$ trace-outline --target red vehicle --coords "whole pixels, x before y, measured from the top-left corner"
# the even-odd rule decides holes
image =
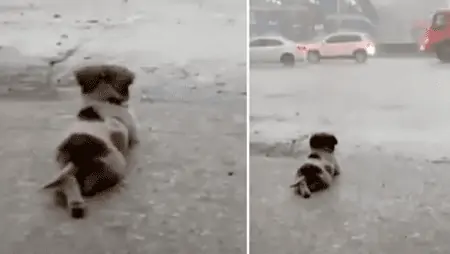
[[[435,53],[438,59],[443,62],[450,62],[450,9],[436,11],[432,18],[431,25],[427,29],[424,37],[420,47],[420,50],[424,52],[430,52]]]

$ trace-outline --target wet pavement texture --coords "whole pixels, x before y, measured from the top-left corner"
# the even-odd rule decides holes
[[[251,162],[250,166],[251,184],[251,253],[265,254],[278,253],[282,254],[307,253],[311,254],[336,253],[450,253],[450,225],[448,221],[450,210],[450,188],[447,183],[450,176],[450,137],[448,116],[450,83],[449,66],[441,64],[432,59],[374,59],[363,65],[357,65],[350,61],[331,61],[314,66],[302,65],[289,69],[274,66],[251,69],[251,146]],[[296,196],[288,186],[294,181],[294,174],[308,151],[307,142],[309,134],[316,131],[329,131],[335,133],[339,140],[337,156],[342,168],[342,174],[329,190],[313,195],[308,201]]]
[[[0,102],[2,108],[0,128],[3,136],[3,145],[0,151],[3,174],[1,178],[0,190],[3,194],[0,200],[1,229],[0,253],[176,253],[245,253],[245,216],[246,198],[245,144],[245,96],[235,97],[225,102],[214,104],[197,102],[161,103],[135,102],[135,107],[141,126],[142,147],[139,168],[127,177],[124,188],[88,201],[88,216],[82,220],[72,220],[67,212],[55,206],[48,192],[39,191],[39,187],[58,170],[53,161],[56,141],[72,119],[78,105],[76,93],[72,91],[55,101],[21,101],[6,100]]]
[[[245,58],[245,44],[238,41],[245,41],[245,10],[231,10],[245,3],[237,1],[222,9],[212,0],[200,7],[197,1],[98,1],[81,0],[77,2],[53,0],[34,1],[4,0],[0,5],[0,26],[5,33],[0,40],[0,96],[0,118],[2,175],[0,179],[0,253],[66,254],[123,254],[174,253],[245,254],[246,210],[246,135]],[[39,191],[39,187],[58,170],[54,162],[54,151],[60,136],[72,121],[79,106],[79,93],[72,74],[74,67],[91,63],[113,63],[127,66],[136,73],[136,81],[132,88],[132,105],[141,124],[141,143],[139,168],[126,178],[125,186],[119,190],[88,200],[88,214],[84,220],[72,220],[67,212],[55,206],[50,193]],[[49,60],[76,48],[72,56],[54,67],[50,73]],[[219,28],[223,32],[214,39],[223,42],[233,37],[233,44],[222,45],[217,51],[217,43],[208,36]],[[180,51],[179,36],[183,37],[183,47]]]

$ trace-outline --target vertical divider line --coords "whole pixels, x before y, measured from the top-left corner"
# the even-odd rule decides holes
[[[246,94],[246,253],[250,254],[250,151],[249,147],[250,141],[250,75],[249,52],[250,30],[250,0],[246,0],[246,47]]]

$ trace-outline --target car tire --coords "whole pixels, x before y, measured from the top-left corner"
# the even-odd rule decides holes
[[[355,51],[353,55],[355,59],[356,62],[359,63],[365,63],[367,61],[368,57],[367,52],[364,50],[358,50],[356,51]]]
[[[295,66],[295,56],[293,54],[289,53],[285,53],[280,57],[280,61],[284,66],[289,67]]]
[[[320,62],[321,58],[320,53],[316,51],[309,51],[307,54],[307,61],[310,63],[316,64]]]
[[[436,48],[436,55],[439,60],[444,63],[450,63],[450,42],[446,42],[439,44]]]

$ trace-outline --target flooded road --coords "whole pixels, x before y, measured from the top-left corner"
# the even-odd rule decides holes
[[[330,253],[450,253],[450,225],[447,219],[450,207],[450,188],[447,183],[450,176],[450,121],[448,117],[450,84],[449,66],[440,64],[432,59],[374,59],[365,65],[357,65],[352,62],[328,62],[315,66],[299,66],[293,69],[273,68],[255,68],[251,70],[251,225],[251,252],[261,254],[278,253],[282,254],[307,253],[315,254]],[[292,183],[294,172],[307,152],[307,138],[311,132],[324,130],[335,133],[339,140],[337,155],[342,167],[342,175],[331,189],[305,200],[294,195],[288,187]]]

